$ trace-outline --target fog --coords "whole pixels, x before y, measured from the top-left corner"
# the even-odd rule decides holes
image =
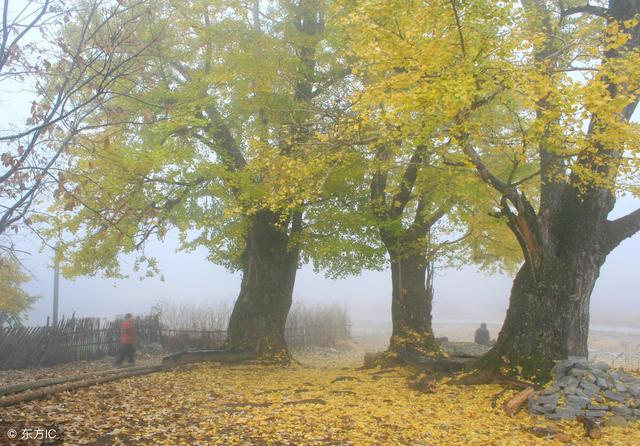
[[[162,301],[173,303],[233,302],[239,290],[241,275],[212,264],[206,260],[206,251],[202,249],[191,253],[178,252],[177,234],[169,234],[164,243],[154,242],[149,245],[148,254],[157,258],[165,281],[161,281],[159,277],[141,279],[132,272],[133,258],[122,258],[123,271],[132,275],[123,281],[96,277],[82,277],[72,281],[62,278],[60,286],[60,313],[66,315],[110,317],[128,312],[140,314],[149,311],[153,304]],[[321,303],[336,303],[348,309],[355,327],[388,328],[390,324],[391,277],[389,271],[366,271],[359,276],[338,280],[331,280],[315,272],[306,264],[298,273],[294,293],[294,302],[310,305]],[[505,316],[512,279],[505,275],[487,275],[470,266],[460,269],[438,269],[435,281],[434,322],[465,322],[474,323],[482,321],[500,325]],[[640,280],[638,256],[640,249],[640,235],[636,236],[622,243],[609,257],[602,270],[592,297],[591,320],[593,326],[640,329]],[[39,243],[26,239],[20,247],[32,253],[23,259],[34,279],[24,287],[30,292],[42,296],[28,314],[27,325],[43,324],[51,313],[53,277],[51,265],[52,250],[46,249],[39,253]],[[611,216],[612,219],[639,206],[638,200],[622,199]]]

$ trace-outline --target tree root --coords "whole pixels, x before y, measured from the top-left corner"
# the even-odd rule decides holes
[[[399,345],[384,352],[376,353],[369,353],[365,355],[364,365],[357,370],[364,370],[377,367],[386,368],[392,368],[404,365],[408,365],[419,370],[442,374],[450,374],[466,370],[476,362],[460,358],[448,358],[440,355],[440,351],[435,351],[431,353],[433,356],[426,354],[421,350],[408,345]]]
[[[419,370],[448,374],[458,372],[463,370],[465,366],[463,362],[436,356],[432,357],[429,357],[416,350],[407,347],[403,349],[399,348],[395,350],[399,358],[407,364]]]
[[[475,370],[470,374],[450,380],[447,384],[454,385],[472,385],[495,384],[507,385],[517,389],[525,389],[528,387],[532,387],[537,390],[540,387],[528,382],[518,380],[514,378],[507,377],[491,370]]]
[[[428,375],[421,373],[413,377],[408,379],[408,384],[409,388],[413,389],[422,393],[436,393],[437,389],[436,378],[435,376]]]
[[[399,366],[405,364],[398,356],[395,352],[388,350],[387,351],[374,353],[366,353],[364,359],[364,365],[355,370],[364,370],[371,369],[379,367],[383,369],[391,369]]]
[[[258,355],[254,352],[237,352],[225,350],[201,350],[197,351],[183,351],[166,357],[162,359],[162,366],[165,370],[186,364],[202,362],[210,362],[235,363],[250,360],[257,359]]]

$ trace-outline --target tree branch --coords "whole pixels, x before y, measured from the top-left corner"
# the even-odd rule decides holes
[[[216,107],[210,105],[205,111],[210,122],[204,129],[212,138],[213,143],[222,149],[221,153],[226,156],[227,160],[230,160],[234,171],[239,170],[245,167],[247,163],[234,138],[225,122],[223,117]]]
[[[466,58],[466,47],[464,37],[462,32],[462,28],[459,14],[457,8],[456,4],[456,0],[450,0],[450,2],[454,15],[456,23],[456,27],[458,32],[462,56]]]
[[[640,231],[640,207],[634,211],[624,216],[612,221],[607,221],[606,229],[607,235],[607,252],[611,252],[616,247],[624,240],[634,235]]]
[[[592,5],[588,3],[586,5],[578,6],[565,9],[561,10],[561,16],[565,17],[577,14],[587,14],[594,15],[599,17],[606,18],[609,12],[608,8]]]
[[[423,162],[426,151],[426,145],[417,145],[408,165],[404,173],[400,186],[400,190],[393,198],[391,204],[390,213],[394,218],[400,216],[410,199],[412,191],[416,181],[418,172],[418,165]]]
[[[386,195],[385,191],[388,177],[387,172],[383,172],[378,166],[372,176],[370,187],[370,199],[374,207],[374,211],[379,218],[384,216],[381,214],[386,214]],[[387,155],[385,146],[381,144],[376,151],[374,159],[378,162],[385,160]]]
[[[463,145],[463,151],[467,156],[483,181],[489,184],[503,195],[508,196],[513,194],[513,190],[510,191],[508,184],[491,172],[489,168],[485,165],[480,156],[470,143],[466,142]]]
[[[2,70],[7,62],[8,58],[8,52],[18,44],[29,31],[36,27],[48,10],[49,2],[51,0],[46,0],[44,4],[40,7],[40,11],[32,21],[23,28],[23,29],[13,40],[7,47],[7,41],[9,33],[8,27],[6,25],[6,16],[8,8],[8,1],[5,1],[5,7],[3,13],[3,39],[0,57],[0,70]]]
[[[540,222],[535,210],[525,195],[517,190],[516,186],[508,184],[500,179],[490,171],[474,148],[470,144],[464,143],[463,149],[478,172],[481,179],[502,194],[501,205],[502,213],[508,217],[510,228],[518,240],[524,255],[531,267],[533,275],[537,277],[537,269],[541,260],[541,254],[540,250],[541,240]],[[509,203],[513,205],[517,213],[511,210]]]
[[[425,204],[425,200],[421,199],[418,204],[414,221],[410,229],[413,233],[419,237],[425,237],[434,225],[442,218],[446,215],[450,207],[449,205],[442,205],[426,218],[424,214]]]

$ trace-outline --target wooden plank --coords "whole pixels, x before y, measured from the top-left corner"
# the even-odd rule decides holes
[[[0,388],[0,396],[18,393],[39,388],[52,386],[69,382],[78,381],[96,377],[135,371],[142,370],[146,370],[150,368],[150,366],[141,366],[137,367],[128,367],[125,369],[120,368],[103,370],[98,370],[91,372],[78,375],[44,379],[18,384],[8,386]]]
[[[158,366],[135,370],[123,370],[119,373],[108,375],[88,378],[78,381],[69,382],[62,384],[46,387],[31,391],[8,396],[0,399],[0,407],[7,407],[16,404],[35,400],[45,398],[55,393],[86,387],[134,376],[157,372],[163,369]]]
[[[532,387],[528,387],[521,391],[503,405],[504,410],[507,415],[512,416],[516,413],[533,393],[535,389]]]

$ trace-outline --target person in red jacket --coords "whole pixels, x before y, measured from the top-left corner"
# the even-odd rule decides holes
[[[121,327],[120,347],[120,351],[116,360],[116,366],[120,366],[126,357],[129,363],[130,364],[134,364],[134,353],[135,331],[133,320],[133,314],[127,313]]]

